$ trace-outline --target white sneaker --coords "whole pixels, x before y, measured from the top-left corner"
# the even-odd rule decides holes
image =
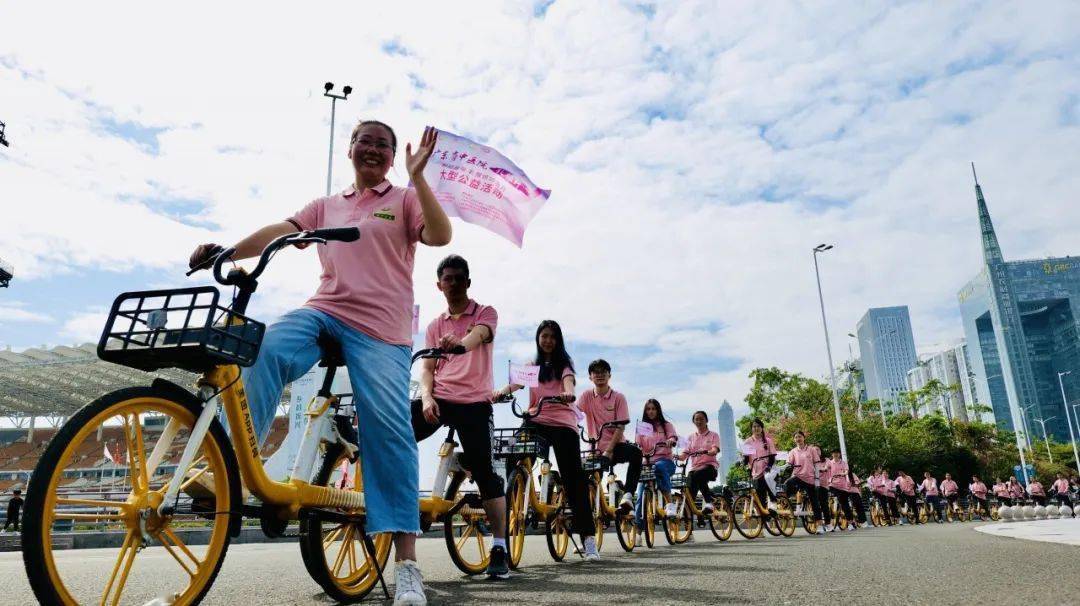
[[[633,512],[634,505],[632,495],[628,492],[623,494],[623,496],[620,502],[619,507],[625,512]]]
[[[800,504],[796,506],[796,507],[793,514],[795,517],[804,517],[806,514],[801,504]]]
[[[600,557],[596,544],[595,537],[590,536],[585,538],[583,542],[584,550],[584,559],[587,561],[598,561]]]
[[[868,523],[870,522],[863,522],[860,527],[866,529],[866,528],[870,528],[872,526]]]
[[[823,526],[819,525],[816,530],[815,534],[819,535],[823,535],[827,533],[826,532]]]
[[[665,517],[672,519],[676,516],[677,512],[676,504],[672,503],[666,504],[664,509]]]
[[[416,562],[409,560],[403,560],[395,563],[396,584],[394,606],[426,606],[427,603],[422,574]]]
[[[634,547],[641,547],[643,544],[643,538],[641,533],[644,531],[639,531],[635,539]]]

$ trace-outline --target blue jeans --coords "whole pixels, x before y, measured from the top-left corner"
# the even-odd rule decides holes
[[[654,462],[654,470],[656,481],[657,490],[662,494],[669,494],[671,490],[671,477],[675,470],[675,463],[669,459],[662,459]],[[635,513],[637,520],[638,527],[643,529],[645,525],[643,517],[643,501],[644,483],[639,483],[637,491],[637,500],[635,508]]]
[[[351,382],[358,420],[359,441],[367,516],[367,531],[371,533],[392,532],[419,533],[418,480],[418,449],[412,433],[408,393],[411,351],[408,346],[387,344],[349,326],[322,311],[309,308],[301,308],[289,312],[268,327],[255,365],[243,371],[243,379],[255,428],[261,444],[267,438],[284,385],[301,377],[317,363],[321,354],[316,340],[320,334],[327,334],[339,342]]]

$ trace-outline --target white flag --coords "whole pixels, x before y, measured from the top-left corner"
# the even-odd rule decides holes
[[[636,435],[643,437],[649,437],[653,436],[655,432],[654,428],[651,423],[638,423],[636,426]]]
[[[519,364],[509,363],[509,383],[534,388],[539,386],[539,380],[538,378],[540,367],[536,365]]]
[[[117,463],[114,457],[110,451],[106,442],[103,447],[104,449],[104,457],[110,462],[115,465]]]

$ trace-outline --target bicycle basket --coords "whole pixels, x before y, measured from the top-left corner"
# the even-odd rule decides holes
[[[686,478],[685,474],[680,473],[671,476],[671,485],[673,489],[681,489],[686,486]]]
[[[97,348],[99,358],[106,361],[147,371],[173,367],[199,373],[207,371],[218,365],[233,364],[250,367],[255,362],[266,326],[218,304],[219,291],[211,286],[179,289],[122,293],[114,301]]]
[[[643,482],[652,481],[656,478],[655,474],[655,470],[654,466],[650,465],[643,465],[640,474],[639,478],[639,482]]]
[[[518,428],[495,428],[493,432],[493,448],[492,452],[493,458],[500,459],[531,457],[545,457],[549,448],[546,440],[530,428],[516,427]]]

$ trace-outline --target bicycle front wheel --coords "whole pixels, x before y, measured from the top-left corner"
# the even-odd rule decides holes
[[[475,508],[465,505],[453,516],[446,516],[444,520],[444,536],[449,554],[453,563],[465,574],[474,575],[483,573],[488,566],[490,556],[485,538],[488,533],[486,513],[482,507]],[[445,499],[453,502],[462,498],[459,489],[465,477],[465,472],[459,472],[454,475],[445,494]]]
[[[721,541],[725,541],[729,539],[733,531],[734,523],[734,517],[730,503],[726,497],[720,497],[714,500],[714,511],[709,517],[708,521],[711,531],[716,538]]]
[[[196,604],[205,596],[221,567],[233,530],[239,530],[239,518],[240,480],[234,453],[220,424],[215,419],[188,469],[175,471],[191,477],[182,484],[185,489],[198,481],[206,497],[193,503],[182,494],[174,511],[164,516],[158,512],[173,474],[157,475],[156,470],[182,451],[203,405],[193,394],[163,381],[152,386],[122,389],[103,396],[83,407],[62,426],[39,459],[29,484],[22,533],[23,558],[29,582],[39,602],[45,604],[144,603],[161,598],[173,604]],[[55,557],[53,546],[59,532],[96,533],[112,531],[122,536],[122,542],[91,558]],[[206,545],[193,545],[181,526],[199,526],[209,531]],[[70,480],[69,475],[78,479],[87,468],[102,474],[91,483]],[[151,560],[163,559],[174,564],[170,569],[152,565]],[[150,418],[160,430],[150,431],[146,423]]]
[[[566,513],[564,508],[560,507],[556,512],[549,515],[545,522],[545,535],[549,553],[555,562],[561,562],[565,557],[570,541],[569,517]],[[548,503],[562,503],[564,494],[563,486],[552,476],[549,486],[549,495]]]
[[[508,546],[508,563],[511,569],[517,569],[520,563],[525,545],[527,513],[529,501],[527,476],[522,467],[516,467],[511,473],[508,480],[506,493],[508,526],[507,540]]]
[[[747,493],[737,497],[733,505],[735,524],[735,528],[745,539],[755,539],[761,536],[763,529],[763,521],[757,510],[751,497]]]
[[[356,523],[326,524],[316,518],[306,518],[300,522],[300,546],[302,558],[309,573],[331,598],[343,603],[352,603],[362,600],[378,583],[379,570],[385,570],[393,536],[387,532],[365,537],[364,525]],[[336,446],[329,448],[312,482],[315,486],[332,486],[347,490],[362,491],[362,466],[359,458],[354,462],[349,462],[343,448]],[[344,511],[350,515],[360,512]]]
[[[650,488],[646,488],[643,498],[644,542],[649,549],[654,548],[656,535],[656,525],[660,514],[657,510],[657,503],[658,495]]]
[[[776,512],[774,515],[774,521],[780,533],[786,537],[790,537],[794,534],[796,526],[796,522],[792,508],[789,500],[786,496],[778,495],[776,501]]]
[[[693,516],[690,510],[690,503],[686,501],[684,492],[676,492],[669,498],[676,512],[676,516],[664,518],[664,528],[665,538],[670,545],[685,543],[689,540],[693,527]]]

